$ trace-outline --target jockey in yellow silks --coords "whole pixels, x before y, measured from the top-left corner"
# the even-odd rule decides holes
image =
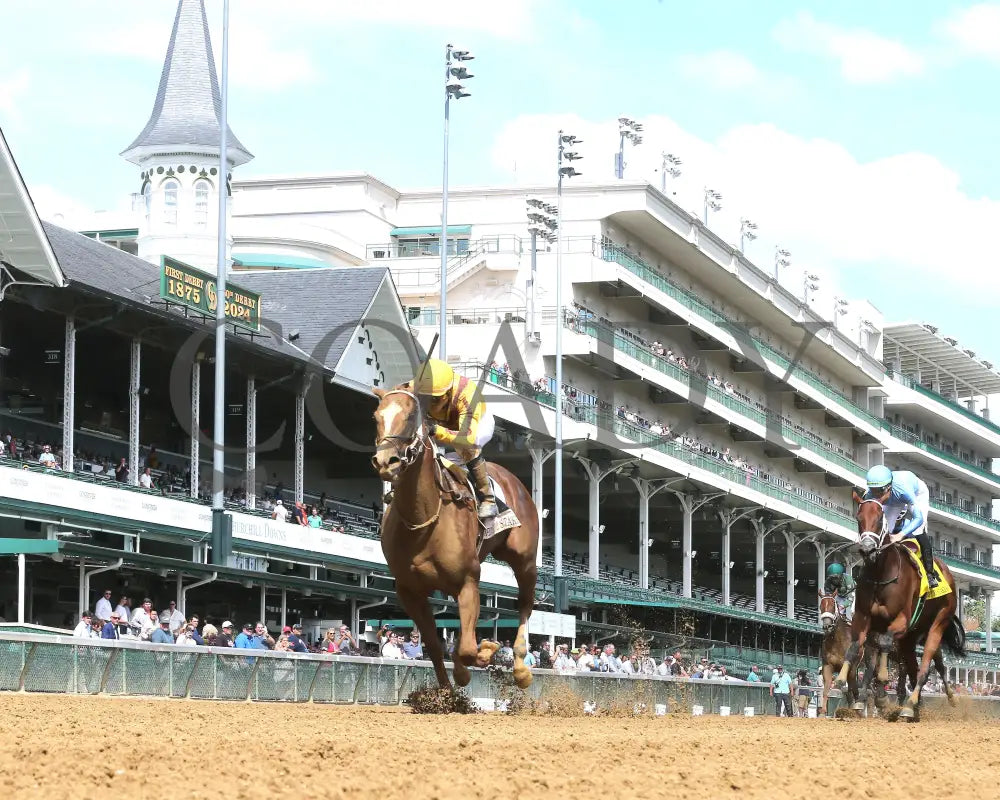
[[[456,374],[450,365],[438,359],[429,359],[415,387],[412,380],[409,385],[418,395],[431,398],[424,411],[432,421],[428,432],[439,444],[452,447],[460,461],[466,465],[478,496],[478,516],[485,519],[497,516],[498,509],[487,475],[486,463],[482,456],[482,449],[492,438],[495,425],[493,416],[482,399],[476,400],[477,382]]]

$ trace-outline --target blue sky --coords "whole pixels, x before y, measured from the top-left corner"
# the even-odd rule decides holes
[[[440,182],[443,49],[448,40],[474,50],[472,96],[453,106],[451,185],[550,181],[555,131],[562,125],[584,138],[585,180],[610,178],[617,139],[616,118],[624,113],[646,125],[645,143],[627,154],[627,177],[658,181],[659,152],[669,150],[684,159],[683,175],[670,186],[684,208],[699,209],[705,184],[723,192],[723,210],[712,217],[712,227],[732,241],[743,214],[758,222],[760,236],[746,254],[769,269],[776,244],[792,250],[793,272],[806,268],[822,275],[822,293],[870,298],[889,320],[927,319],[992,361],[1000,361],[990,320],[1000,279],[992,233],[1000,223],[1000,160],[993,155],[1000,124],[993,88],[1000,77],[1000,3],[729,2],[518,0],[493,3],[388,0],[332,2],[233,0],[230,124],[257,158],[239,171],[242,176],[365,170],[400,187],[432,186]],[[0,53],[0,122],[42,212],[115,208],[137,187],[136,170],[118,156],[148,118],[176,5],[174,1],[53,0],[5,9],[5,30],[16,32]],[[207,0],[217,58],[220,49],[221,0]]]

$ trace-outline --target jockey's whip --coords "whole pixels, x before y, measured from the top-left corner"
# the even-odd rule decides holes
[[[414,391],[418,387],[431,358],[439,338],[440,333],[435,333],[434,337],[426,353],[426,356],[419,372],[417,376],[414,380]]]

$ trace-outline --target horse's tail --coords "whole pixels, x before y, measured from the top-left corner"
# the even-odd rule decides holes
[[[963,624],[956,614],[951,619],[943,635],[943,642],[954,655],[964,658],[967,654],[965,649],[966,635]]]

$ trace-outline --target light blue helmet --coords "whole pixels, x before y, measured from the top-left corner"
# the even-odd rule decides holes
[[[875,465],[868,470],[866,477],[867,488],[884,490],[892,484],[893,478],[892,471],[887,467],[883,465]]]
[[[844,574],[845,570],[843,565],[838,562],[832,562],[827,568],[827,575],[832,577],[833,576],[840,576]]]

